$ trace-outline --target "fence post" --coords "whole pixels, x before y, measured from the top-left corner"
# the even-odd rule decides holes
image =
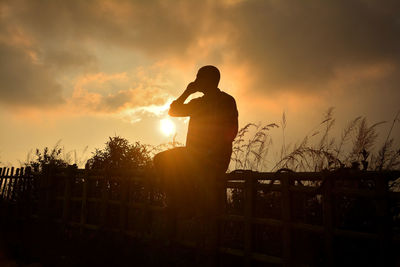
[[[325,254],[326,261],[325,266],[334,266],[333,259],[333,214],[332,210],[333,200],[332,196],[333,182],[331,174],[323,174],[323,186],[322,190],[323,198],[323,214],[324,234]]]
[[[5,195],[7,191],[6,192],[6,188],[8,185],[7,181],[8,179],[9,170],[10,170],[9,168],[5,168],[4,171],[5,171],[4,175],[5,173],[4,178],[4,183],[2,191],[2,198],[5,199],[6,199],[6,196]]]
[[[87,170],[84,170],[84,176],[82,186],[82,202],[81,206],[80,223],[80,234],[83,234],[85,226],[87,219],[87,191],[88,179],[89,179]]]
[[[21,179],[20,190],[22,194],[23,198],[23,202],[25,202],[24,195],[25,197],[26,191],[26,176],[27,168],[29,167],[24,167],[26,168],[21,168]],[[26,204],[27,203],[23,204],[26,205]]]
[[[39,219],[45,220],[49,219],[50,216],[49,211],[49,189],[51,172],[50,167],[49,165],[45,165],[42,170],[42,174],[40,178],[39,189],[39,201],[38,205],[39,213],[38,211]]]
[[[127,216],[128,200],[128,193],[127,195],[128,189],[128,185],[129,185],[128,181],[129,177],[121,175],[120,180],[121,178],[120,184],[121,188],[120,199],[120,232],[122,237],[123,237],[125,233]]]
[[[2,192],[3,184],[3,179],[5,182],[4,177],[6,168],[4,167],[5,168],[0,168],[0,193]],[[3,199],[3,195],[1,193],[1,199]]]
[[[102,180],[102,193],[101,210],[100,227],[103,231],[106,227],[107,217],[108,204],[109,192],[108,187],[108,183],[109,181],[111,185],[111,172],[108,170],[106,170]]]
[[[218,210],[217,231],[217,251],[219,251],[221,244],[223,228],[223,216],[227,214],[227,198],[228,178],[228,174],[224,174],[222,181],[219,184],[217,181],[218,191],[217,201],[219,204]]]
[[[20,170],[19,168],[16,168],[15,172],[15,176],[13,177],[14,181],[12,184],[11,195],[10,201],[11,200],[15,200],[15,199],[17,192],[18,182],[19,178]]]
[[[10,200],[11,200],[10,196],[12,192],[12,180],[14,172],[14,167],[11,167],[10,177],[9,175],[8,179],[9,178],[8,186],[7,195],[7,199]]]
[[[244,195],[245,199],[244,204],[244,214],[245,218],[244,223],[244,260],[245,266],[251,266],[252,256],[252,225],[253,209],[254,203],[255,183],[254,178],[251,172],[245,176],[245,190]]]
[[[151,185],[150,180],[150,176],[146,175],[142,175],[142,180],[144,193],[144,197],[143,216],[143,220],[142,222],[143,224],[141,228],[141,231],[143,231],[144,236],[148,235],[150,231],[151,227],[151,211],[150,206],[152,199]]]
[[[388,183],[386,177],[381,173],[375,177],[376,187],[376,191],[378,202],[377,200],[378,208],[377,206],[378,223],[379,243],[380,263],[383,266],[387,266],[391,265],[388,257],[388,253],[390,238],[391,227],[390,224],[390,218],[388,204]]]
[[[30,168],[29,166],[25,168],[25,184],[24,188],[26,188],[26,190],[24,194],[25,197],[24,198],[26,205],[26,210],[27,208],[26,214],[27,212],[26,217],[28,220],[31,219],[32,211],[32,199],[33,201],[32,193],[32,189],[33,177],[31,177],[31,166]]]
[[[290,226],[291,214],[290,193],[289,188],[290,183],[289,182],[289,173],[281,173],[280,175],[281,179],[280,179],[282,191],[281,199],[282,203],[282,215],[283,227],[282,231],[283,243],[283,258],[284,266],[291,266],[291,230]]]
[[[23,188],[24,180],[24,169],[22,166],[20,169],[19,178],[18,176],[17,191],[17,199],[20,204],[21,201],[21,197],[24,190]]]
[[[13,187],[12,199],[15,200],[15,204],[16,204],[14,212],[15,217],[18,221],[19,217],[20,211],[22,205],[23,205],[20,200],[21,193],[20,188],[23,172],[23,168],[21,167],[22,168],[17,168],[16,171],[15,179]]]
[[[68,224],[68,220],[70,215],[71,197],[72,189],[72,183],[74,180],[74,174],[73,169],[69,165],[67,171],[67,176],[65,177],[64,192],[63,214],[62,217],[64,231],[65,233]]]

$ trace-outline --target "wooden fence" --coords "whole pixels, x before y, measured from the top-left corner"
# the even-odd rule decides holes
[[[224,179],[225,185],[220,191],[224,198],[224,211],[220,218],[219,247],[221,254],[241,258],[247,267],[258,263],[265,264],[290,266],[294,264],[317,265],[340,265],[350,257],[363,257],[365,262],[384,266],[399,260],[396,251],[399,247],[400,235],[400,193],[389,189],[389,182],[400,178],[400,172],[369,172],[343,169],[334,172],[300,173],[285,171],[274,173],[262,173],[247,171],[234,171],[218,179]],[[0,190],[1,212],[4,218],[12,218],[20,220],[49,220],[61,226],[65,232],[72,229],[80,233],[102,230],[141,238],[156,238],[165,234],[165,195],[154,183],[156,177],[151,173],[114,171],[93,171],[78,169],[71,166],[64,169],[46,169],[41,173],[35,173],[28,169],[0,168]],[[179,235],[182,242],[190,245],[190,230],[184,231]],[[182,223],[182,229],[191,225]]]

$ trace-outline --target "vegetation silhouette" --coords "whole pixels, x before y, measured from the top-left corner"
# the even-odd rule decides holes
[[[126,139],[118,136],[113,137],[109,137],[109,141],[106,141],[105,148],[101,149],[96,149],[91,158],[86,162],[85,168],[90,169],[117,169],[132,170],[145,169],[150,167],[152,162],[151,153],[148,145],[144,145],[139,142],[136,142],[132,144]]]
[[[42,152],[40,149],[36,149],[35,152],[35,158],[33,159],[29,159],[29,161],[25,163],[26,168],[27,166],[32,167],[34,171],[39,172],[43,171],[43,169],[47,166],[51,166],[55,168],[64,168],[68,166],[69,165],[67,161],[61,157],[61,156],[63,152],[63,148],[58,147],[58,145],[57,145],[52,149],[47,148],[49,147],[45,147]]]
[[[396,138],[391,135],[395,126],[399,121],[400,111],[395,115],[383,144],[377,144],[378,133],[377,128],[387,122],[378,122],[370,125],[365,117],[360,116],[350,120],[342,131],[340,138],[336,139],[332,132],[336,121],[333,108],[329,108],[324,115],[320,123],[313,129],[298,143],[286,145],[285,139],[286,119],[286,114],[283,112],[281,124],[272,123],[264,125],[249,123],[240,129],[236,138],[233,143],[233,149],[231,165],[234,169],[241,169],[257,171],[275,171],[285,167],[294,171],[312,171],[333,170],[343,168],[355,168],[365,170],[398,170],[400,166],[400,148],[395,145]],[[283,132],[280,151],[280,155],[271,155],[273,141],[269,131],[274,128],[281,128]]]
[[[322,118],[320,123],[298,142],[286,145],[284,139],[287,121],[285,112],[282,116],[282,120],[279,124],[269,123],[264,125],[253,123],[248,123],[239,130],[237,135],[233,142],[230,170],[240,169],[258,171],[275,171],[281,168],[287,168],[297,171],[316,171],[355,167],[374,171],[383,170],[400,170],[400,149],[396,143],[398,137],[393,135],[393,130],[400,121],[400,111],[395,115],[383,143],[377,143],[379,134],[377,128],[387,122],[381,122],[369,124],[367,118],[359,116],[349,121],[342,130],[339,138],[335,138],[332,132],[336,121],[333,108],[329,108]],[[36,148],[34,155],[28,152],[27,159],[20,165],[40,169],[47,164],[63,167],[74,164],[91,168],[96,165],[100,168],[122,165],[134,168],[138,165],[143,166],[148,166],[154,156],[161,151],[184,146],[174,137],[172,141],[154,146],[137,142],[131,144],[128,139],[118,136],[110,137],[103,149],[96,148],[91,157],[86,156],[87,147],[84,148],[81,157],[78,157],[76,151],[67,151],[57,142],[52,148],[46,147],[42,149]],[[279,128],[283,131],[282,140],[273,140],[270,132]],[[278,156],[272,152],[278,143],[281,143]]]

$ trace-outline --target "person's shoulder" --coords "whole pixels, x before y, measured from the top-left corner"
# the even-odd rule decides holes
[[[236,103],[234,97],[225,92],[221,90],[221,97],[225,102],[230,103]]]

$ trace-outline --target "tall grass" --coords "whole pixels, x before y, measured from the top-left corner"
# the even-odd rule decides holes
[[[265,125],[258,125],[253,123],[249,123],[238,131],[237,137],[235,139],[233,143],[233,147],[231,160],[232,160],[234,165],[234,169],[245,169],[256,170],[264,168],[266,163],[265,158],[269,151],[269,149],[272,144],[272,140],[269,132],[271,129],[279,127],[277,124],[273,123]],[[246,138],[253,129],[254,134],[247,139]]]
[[[286,168],[296,171],[314,171],[329,170],[341,168],[355,168],[365,170],[392,170],[400,168],[400,148],[395,146],[395,140],[392,136],[393,130],[399,120],[400,112],[394,117],[389,131],[383,144],[377,144],[378,127],[387,122],[369,123],[365,117],[357,117],[349,121],[342,131],[340,138],[336,139],[332,133],[335,125],[334,109],[330,108],[325,113],[320,123],[297,143],[292,146],[286,144],[285,133],[287,122],[285,112],[279,125],[274,123],[263,126],[250,123],[241,128],[233,144],[233,150],[231,168],[236,169],[245,169],[257,171],[275,171],[282,168]],[[279,126],[282,131],[282,136],[280,152],[280,157],[272,157],[267,153],[272,150],[273,141],[268,131]]]

